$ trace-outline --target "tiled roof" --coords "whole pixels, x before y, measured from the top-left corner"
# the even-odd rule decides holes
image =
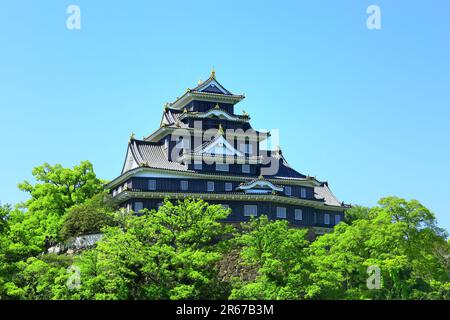
[[[314,193],[315,198],[319,200],[323,200],[326,205],[335,206],[344,206],[343,203],[339,202],[337,198],[334,195],[329,188],[327,183],[323,183],[319,186],[314,187]]]
[[[276,174],[270,175],[264,175],[265,177],[270,178],[294,179],[305,179],[306,175],[301,174],[292,168],[286,160],[283,155],[277,153],[272,151],[266,151],[262,153],[264,158],[263,163],[268,167],[273,167],[273,163],[278,163],[278,170]]]
[[[167,160],[167,156],[162,145],[157,144],[149,142],[138,140],[132,140],[130,143],[131,153],[132,151],[133,156],[138,164],[145,164],[153,168],[173,170],[182,171],[188,171],[185,165],[180,164],[180,163]]]
[[[138,164],[143,164],[151,168],[169,170],[174,170],[182,172],[190,172],[194,173],[197,171],[188,170],[186,166],[177,162],[167,160],[167,155],[163,146],[155,143],[139,140],[131,140],[129,146],[133,156]],[[265,179],[302,180],[306,180],[306,176],[296,171],[292,168],[290,166],[282,155],[274,153],[269,155],[269,158],[275,161],[279,161],[280,166],[277,174],[264,176]],[[314,195],[315,199],[323,201],[326,205],[343,207],[345,205],[336,198],[329,188],[327,183],[321,183],[320,185],[314,187]],[[253,176],[246,176],[246,178],[252,178],[254,179],[244,183],[244,185],[248,185],[261,178]],[[207,173],[218,175],[218,176],[229,175],[225,173]]]

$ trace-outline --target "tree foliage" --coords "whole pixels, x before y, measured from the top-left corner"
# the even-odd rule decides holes
[[[23,182],[19,187],[30,194],[29,200],[15,207],[0,205],[0,299],[262,299],[450,299],[450,243],[444,230],[438,227],[435,216],[418,201],[389,197],[380,200],[379,205],[371,208],[356,206],[346,212],[346,218],[330,232],[311,241],[307,229],[294,228],[283,220],[271,221],[265,216],[250,220],[237,229],[222,222],[230,212],[219,205],[210,205],[201,200],[185,199],[176,203],[165,201],[159,210],[145,211],[139,215],[116,210],[103,188],[103,181],[97,178],[89,161],[72,168],[45,164],[32,170],[36,183]],[[105,234],[95,247],[70,254],[49,254],[46,250],[48,246],[75,236],[98,232]],[[219,273],[223,261],[233,262],[235,270],[245,270],[246,277],[232,276],[240,273],[226,268],[228,275],[223,278]],[[373,275],[367,272],[375,268],[380,270],[380,287],[368,286]],[[68,285],[76,275],[81,285],[73,287]],[[71,268],[79,270],[79,274],[70,273]]]

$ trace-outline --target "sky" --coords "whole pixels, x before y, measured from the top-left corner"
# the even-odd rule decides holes
[[[183,94],[188,87],[195,87],[199,79],[207,79],[213,66],[220,83],[235,94],[246,94],[246,99],[237,105],[236,112],[244,110],[250,114],[254,129],[280,129],[280,144],[287,161],[300,172],[328,181],[336,196],[347,203],[374,206],[380,198],[392,195],[408,199],[417,199],[436,214],[440,226],[450,230],[450,2],[446,0],[420,1],[345,0],[273,1],[156,1],[20,0],[0,2],[0,202],[14,204],[28,198],[16,185],[26,179],[32,181],[31,168],[46,163],[73,166],[83,160],[91,160],[99,177],[110,180],[120,174],[130,134],[134,132],[138,139],[158,129],[164,104]],[[370,5],[378,5],[381,11],[381,30],[368,30],[366,23],[369,16],[366,11]],[[74,4],[81,9],[81,29],[67,29],[67,6]]]

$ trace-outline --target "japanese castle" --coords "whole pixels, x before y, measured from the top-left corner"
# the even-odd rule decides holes
[[[250,116],[244,112],[240,115],[235,113],[235,105],[244,99],[244,95],[236,95],[226,89],[219,83],[213,70],[208,80],[199,83],[197,87],[188,90],[173,102],[165,105],[159,128],[148,136],[140,140],[131,135],[121,175],[108,184],[108,188],[121,207],[136,213],[144,209],[157,209],[166,198],[172,200],[183,199],[187,197],[200,198],[212,204],[220,204],[232,210],[226,222],[236,223],[248,220],[252,216],[266,215],[271,219],[286,219],[293,225],[312,227],[318,231],[325,231],[341,221],[348,206],[337,200],[329,188],[328,184],[294,170],[288,163],[279,147],[274,150],[263,150],[260,144],[270,138],[270,132],[255,131],[250,124]]]

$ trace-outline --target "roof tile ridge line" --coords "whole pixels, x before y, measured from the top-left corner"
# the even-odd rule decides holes
[[[143,162],[143,158],[138,149],[136,142],[136,140],[131,140],[130,143],[129,142],[131,152],[134,159],[137,163],[139,165]]]
[[[200,84],[199,84],[195,87],[189,90],[195,91],[202,92],[196,89],[198,89],[214,81],[226,92],[230,95],[234,95],[220,83],[212,73],[209,78]],[[208,86],[204,87],[207,88],[207,87]]]
[[[330,194],[334,199],[337,202],[342,206],[343,202],[344,204],[343,200],[342,203],[334,194],[331,190],[328,185],[328,182],[323,182],[323,186],[320,187],[325,188],[327,189]]]

